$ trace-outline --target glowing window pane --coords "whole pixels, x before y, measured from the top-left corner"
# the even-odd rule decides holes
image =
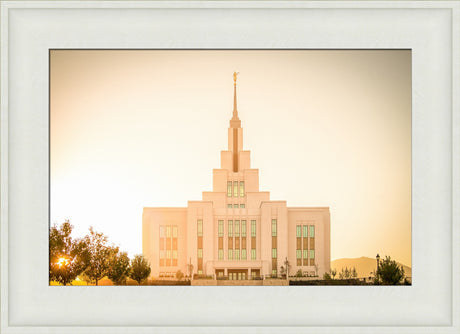
[[[223,220],[219,220],[218,223],[218,235],[219,237],[223,237],[224,231],[224,222]]]
[[[242,237],[246,237],[246,231],[247,227],[246,224],[246,220],[242,220],[241,223],[241,235]]]
[[[301,258],[302,252],[301,250],[296,250],[296,258],[299,259]]]
[[[177,226],[173,226],[173,237],[177,238],[178,234],[178,228]]]
[[[235,237],[239,237],[240,231],[240,222],[241,221],[237,220],[235,222]]]
[[[202,220],[198,220],[197,223],[197,235],[199,236],[203,236],[203,222]]]
[[[256,237],[256,220],[251,220],[251,235],[252,237]]]
[[[233,222],[234,221],[230,220],[228,222],[228,237],[232,237],[233,235]]]
[[[276,219],[272,219],[272,236],[277,236],[277,221]]]
[[[232,182],[230,181],[228,182],[227,183],[227,196],[230,197],[232,196]]]
[[[296,237],[301,237],[301,225],[297,225],[296,228]]]

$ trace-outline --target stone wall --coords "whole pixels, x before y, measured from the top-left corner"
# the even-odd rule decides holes
[[[192,280],[191,283],[192,286],[217,286],[217,280],[209,279],[194,279],[196,280]]]
[[[289,285],[289,281],[284,279],[266,279],[262,281],[264,286],[287,286]]]

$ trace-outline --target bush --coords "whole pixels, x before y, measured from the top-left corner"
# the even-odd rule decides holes
[[[201,274],[194,274],[193,278],[196,279],[213,279],[213,276]]]
[[[381,262],[377,271],[377,278],[382,284],[387,285],[396,285],[401,283],[404,279],[405,275],[404,271],[402,267],[398,266],[397,262],[393,260],[388,256]]]
[[[176,279],[178,280],[182,280],[184,278],[184,274],[180,271],[182,270],[178,270],[176,273]]]

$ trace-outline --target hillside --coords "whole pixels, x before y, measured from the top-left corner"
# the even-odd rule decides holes
[[[370,273],[376,270],[376,259],[365,257],[358,258],[348,258],[338,259],[331,262],[331,269],[335,268],[337,271],[337,277],[342,268],[348,267],[349,268],[355,267],[358,273],[358,277],[365,277],[370,276]],[[411,268],[398,262],[398,264],[403,266],[405,273],[406,277],[412,277]]]

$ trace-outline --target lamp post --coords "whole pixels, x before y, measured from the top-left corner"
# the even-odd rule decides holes
[[[376,256],[377,265],[376,274],[376,278],[378,279],[379,274],[378,269],[379,271],[379,267],[380,257],[378,253]]]

